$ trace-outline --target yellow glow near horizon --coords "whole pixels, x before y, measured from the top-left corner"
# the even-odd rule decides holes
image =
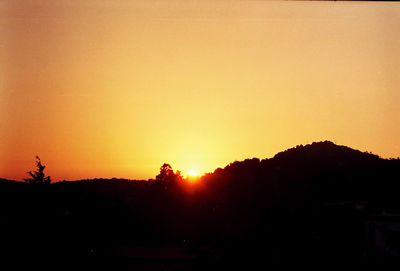
[[[195,170],[190,170],[189,172],[189,176],[192,177],[197,177],[198,176],[198,172]]]
[[[188,169],[195,165],[197,171],[203,174],[234,161],[254,157],[265,158],[291,147],[316,141],[327,140],[386,157],[400,157],[400,77],[397,73],[400,69],[400,5],[390,2],[254,1],[136,0],[71,1],[67,0],[16,1],[2,0],[0,8],[0,177],[21,180],[34,166],[34,155],[39,155],[46,167],[45,172],[57,181],[99,177],[142,179],[155,178],[162,163],[169,163],[175,170]]]

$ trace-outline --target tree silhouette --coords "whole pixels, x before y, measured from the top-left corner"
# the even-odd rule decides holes
[[[176,182],[182,180],[183,178],[181,175],[181,173],[178,169],[175,174],[170,164],[164,163],[160,168],[160,172],[156,177],[156,181],[163,182]]]
[[[171,177],[175,174],[174,173],[170,164],[164,163],[160,168],[160,174],[156,176],[156,180],[159,181],[166,181]]]
[[[32,177],[30,178],[24,179],[24,181],[30,183],[34,183],[49,184],[51,181],[50,176],[45,176],[44,171],[44,170],[46,166],[42,165],[41,161],[39,157],[40,156],[36,156],[36,166],[37,170],[33,172],[31,171],[28,172],[28,174]]]

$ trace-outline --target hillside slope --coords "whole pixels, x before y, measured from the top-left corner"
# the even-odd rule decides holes
[[[180,181],[133,181],[120,179],[102,180],[87,180],[40,185],[0,180],[0,231],[9,233],[2,239],[0,255],[42,258],[81,259],[101,263],[105,260],[112,262],[127,262],[133,266],[147,266],[166,261],[189,269],[218,267],[223,268],[252,264],[266,267],[290,262],[322,264],[328,262],[360,264],[386,262],[397,262],[400,257],[400,231],[397,226],[400,216],[400,160],[389,160],[326,141],[296,147],[277,154],[273,158],[260,160],[256,158],[233,162],[224,168],[205,175],[195,183]],[[147,255],[153,251],[165,251],[166,255]],[[381,242],[378,237],[387,240]]]

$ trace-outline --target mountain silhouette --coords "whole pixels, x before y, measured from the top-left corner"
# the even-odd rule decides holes
[[[400,159],[385,159],[373,154],[356,150],[325,141],[295,147],[279,153],[271,158],[261,160],[257,158],[236,161],[203,176],[195,183],[187,182],[167,164],[162,165],[160,175],[154,180],[100,179],[58,182],[45,185],[39,185],[0,179],[0,230],[5,233],[1,246],[0,255],[4,258],[32,258],[38,260],[54,259],[71,262],[82,260],[93,266],[124,264],[134,268],[156,270],[161,268],[174,269],[215,269],[241,267],[245,268],[268,267],[290,263],[323,266],[327,263],[362,265],[387,263],[399,264],[400,254]]]

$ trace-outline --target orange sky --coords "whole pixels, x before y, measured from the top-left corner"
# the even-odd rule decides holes
[[[385,157],[400,157],[400,30],[400,5],[396,3],[345,2],[197,1],[189,0],[167,1],[10,1],[1,0],[0,8],[0,177],[22,180],[34,166],[34,157],[37,153],[47,167],[45,172],[56,180],[101,177],[150,178],[156,175],[162,163],[167,162],[185,174],[192,169],[204,174],[233,161],[254,157],[265,158],[290,147],[326,139],[364,151],[368,150]]]

